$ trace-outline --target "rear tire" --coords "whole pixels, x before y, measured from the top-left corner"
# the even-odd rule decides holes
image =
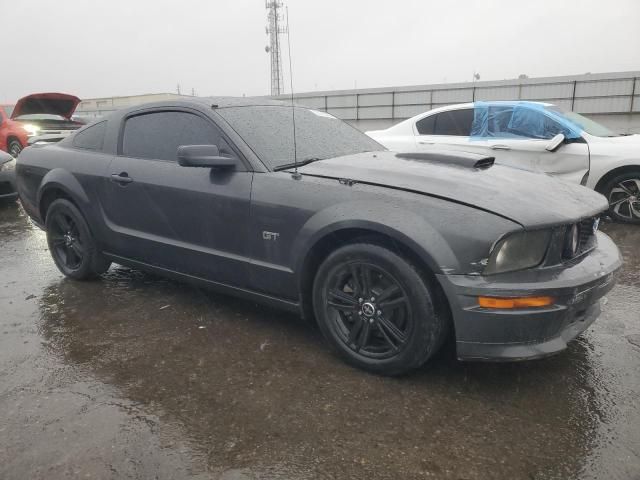
[[[602,192],[608,199],[610,206],[608,213],[612,220],[623,223],[640,224],[640,170],[636,170],[619,175],[613,178],[603,186]]]
[[[45,223],[49,248],[50,252],[57,267],[66,276],[79,280],[93,279],[108,270],[110,263],[99,251],[86,221],[78,208],[71,201],[64,199],[57,199],[49,207],[46,213]]]
[[[17,158],[20,153],[23,149],[23,148],[20,142],[16,139],[10,139],[7,145],[7,152],[13,156],[15,158]]]
[[[319,267],[313,286],[313,307],[319,326],[325,337],[338,353],[350,364],[373,373],[388,375],[399,375],[421,366],[438,351],[446,336],[446,320],[436,310],[431,289],[414,266],[402,257],[378,245],[367,243],[358,243],[342,247],[331,253]]]

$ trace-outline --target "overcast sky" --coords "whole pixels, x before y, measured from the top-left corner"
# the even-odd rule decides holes
[[[594,72],[640,70],[640,0],[535,0],[398,0],[392,1],[288,0],[291,34],[295,91],[304,91],[469,81],[475,69],[484,80],[512,78],[524,73],[532,77]],[[0,101],[11,102],[24,95],[40,91],[63,91],[85,98],[175,91],[179,82],[183,93],[190,93],[192,88],[200,95],[260,95],[269,93],[269,57],[264,48],[268,40],[265,33],[266,11],[262,0],[0,0],[4,49]]]

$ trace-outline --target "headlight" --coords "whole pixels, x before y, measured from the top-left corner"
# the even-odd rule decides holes
[[[551,233],[548,229],[528,232],[526,231],[509,235],[499,240],[493,249],[483,273],[488,275],[513,271],[534,267],[540,264],[544,258],[549,244]]]
[[[39,126],[31,124],[23,124],[23,128],[27,131],[29,136],[32,136],[37,135],[40,130],[41,130]]]

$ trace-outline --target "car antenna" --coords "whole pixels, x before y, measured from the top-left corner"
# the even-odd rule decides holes
[[[288,6],[286,6],[286,24],[288,51],[289,66],[290,86],[290,91],[292,115],[293,138],[294,156],[294,173],[291,177],[296,180],[299,180],[303,177],[298,173],[297,154],[296,132],[295,115],[294,94],[293,85],[292,66],[291,51],[291,45],[290,38],[289,19]]]

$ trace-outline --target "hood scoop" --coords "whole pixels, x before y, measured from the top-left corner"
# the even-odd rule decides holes
[[[396,157],[402,159],[424,161],[432,163],[436,163],[450,165],[454,165],[467,168],[486,169],[494,165],[495,158],[472,153],[463,152],[449,153],[438,153],[414,152],[412,153],[397,153]]]

